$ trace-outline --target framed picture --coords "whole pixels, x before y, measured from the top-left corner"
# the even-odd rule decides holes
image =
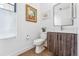
[[[37,22],[37,9],[36,9],[31,6],[26,4],[26,21],[35,22]]]

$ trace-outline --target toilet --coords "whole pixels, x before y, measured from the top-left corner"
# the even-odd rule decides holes
[[[34,41],[35,49],[35,53],[40,53],[45,49],[44,44],[46,40],[46,32],[42,32],[40,35],[40,38],[39,39],[35,39]]]

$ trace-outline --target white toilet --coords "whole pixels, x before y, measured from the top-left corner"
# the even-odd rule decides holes
[[[36,53],[40,53],[46,48],[42,45],[45,43],[46,39],[46,32],[42,32],[39,39],[34,40],[34,45],[36,46],[35,51]]]

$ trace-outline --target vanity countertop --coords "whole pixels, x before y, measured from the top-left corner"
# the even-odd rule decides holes
[[[66,33],[70,33],[77,34],[77,32],[65,31],[47,31],[50,32],[55,32]]]

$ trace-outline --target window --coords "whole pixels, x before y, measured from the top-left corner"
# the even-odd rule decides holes
[[[16,3],[3,3],[5,4],[0,4],[0,8],[8,11],[15,12],[16,12]]]
[[[8,37],[12,35],[13,36],[17,35],[16,34],[16,13],[9,12],[5,10],[1,9],[0,10],[0,37],[7,37],[8,34]]]

